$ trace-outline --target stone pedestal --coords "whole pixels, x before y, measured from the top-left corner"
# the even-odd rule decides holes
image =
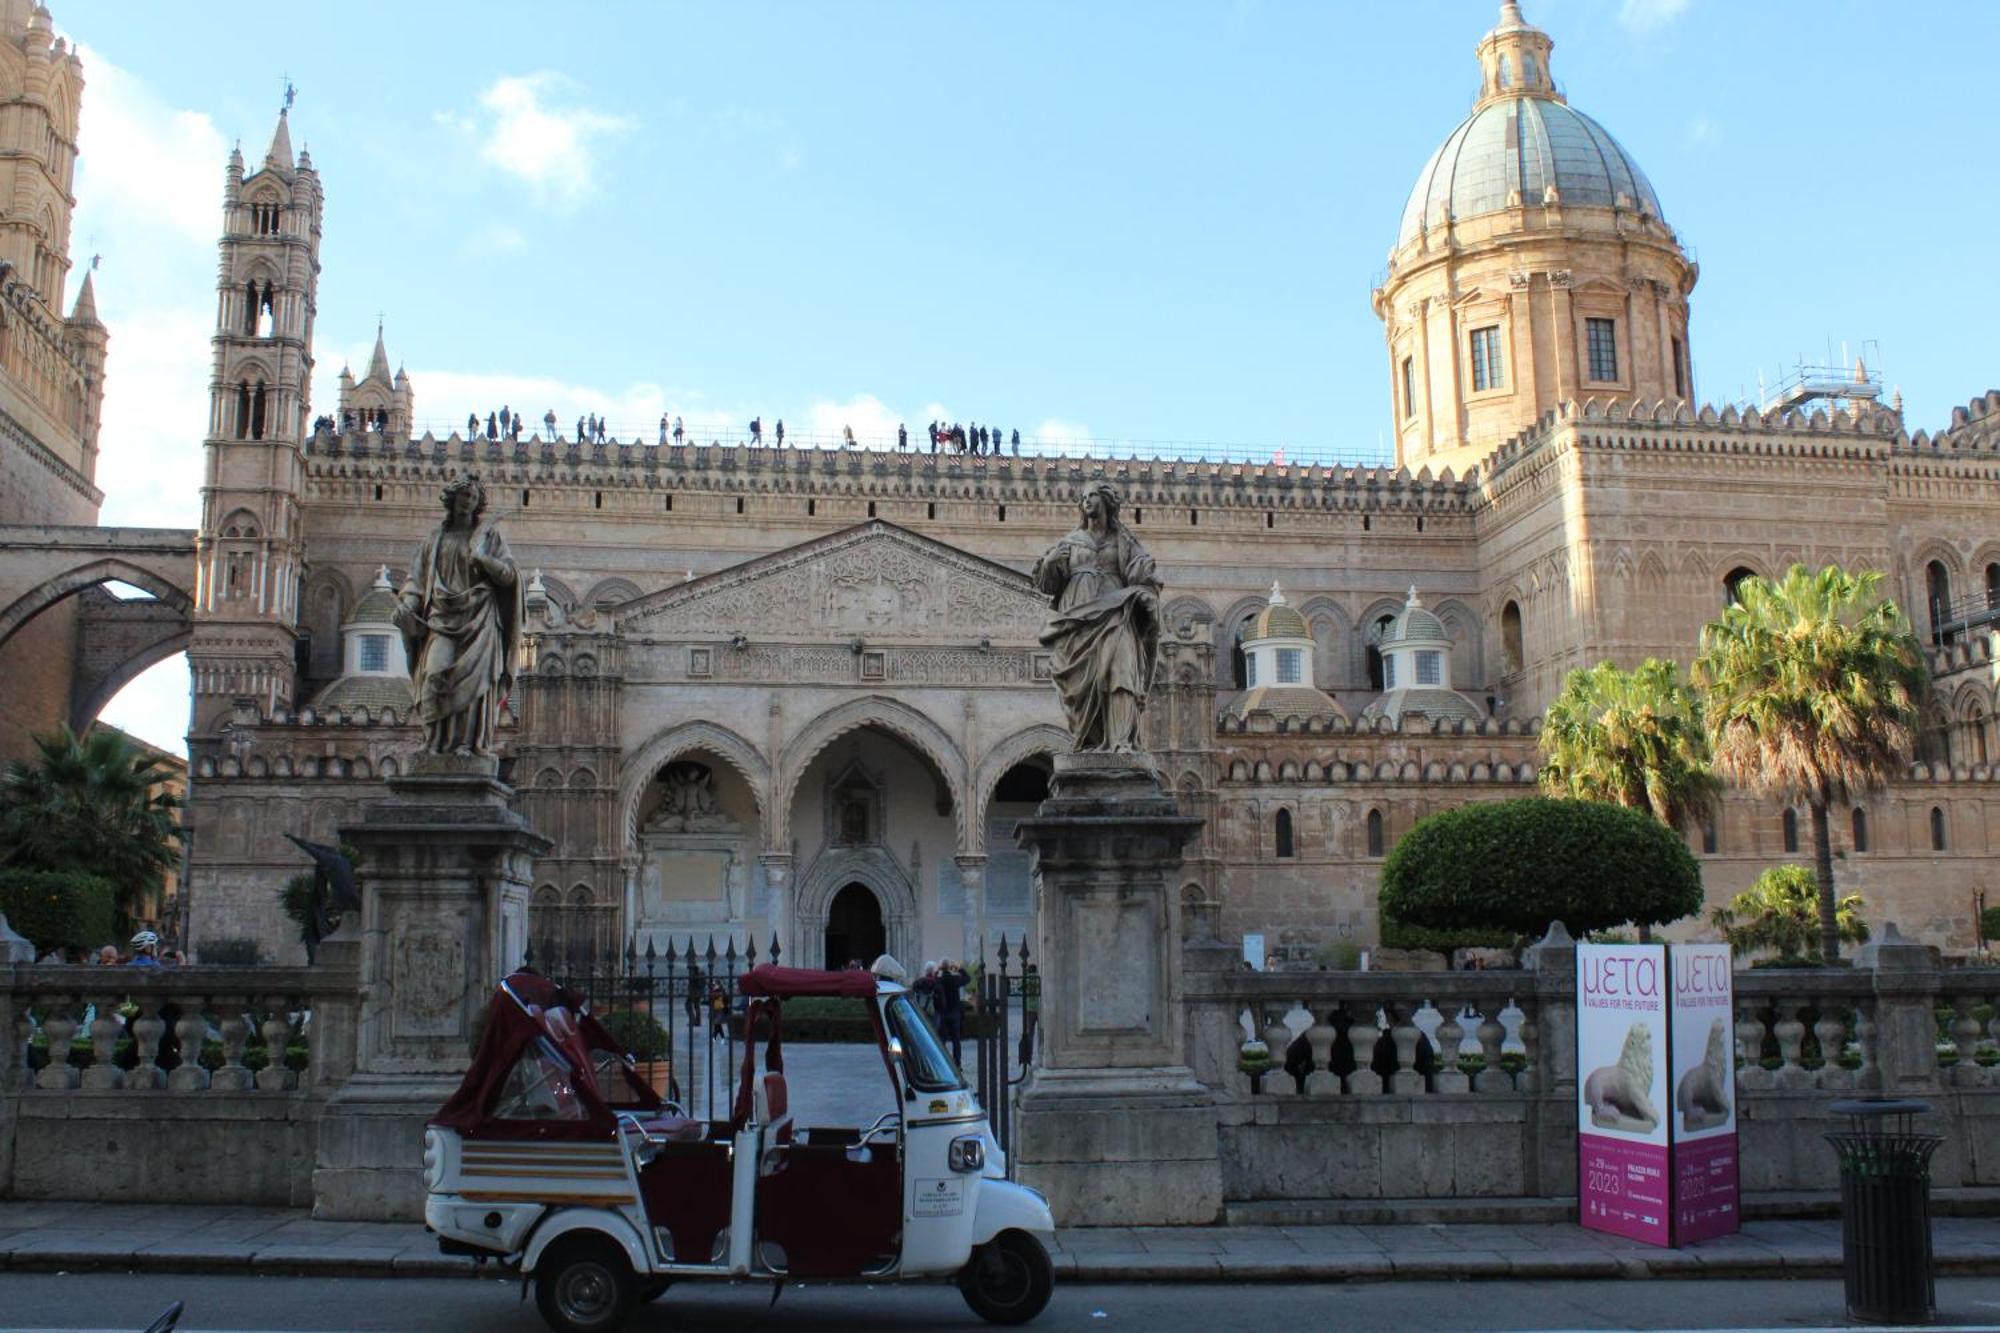
[[[524,954],[533,858],[551,846],[508,807],[511,788],[498,780],[496,760],[425,755],[414,760],[408,776],[388,780],[388,798],[366,807],[361,823],[341,829],[342,839],[359,850],[363,902],[358,923],[348,922],[324,944],[342,958],[354,954],[360,980],[351,1072],[330,1098],[323,1112],[314,1178],[314,1216],[332,1219],[417,1219],[422,1216],[422,1128],[458,1084],[469,1061],[476,1025],[498,981]]]
[[[1182,815],[1143,756],[1058,755],[1050,798],[1017,827],[1019,841],[1031,854],[1038,901],[1043,1050],[1019,1101],[1015,1154],[1020,1179],[1045,1193],[1061,1226],[1207,1224],[1218,1218],[1223,1200],[1214,1098],[1188,1068],[1181,1001],[1181,929],[1176,877],[1184,848],[1200,829],[1201,819]]]

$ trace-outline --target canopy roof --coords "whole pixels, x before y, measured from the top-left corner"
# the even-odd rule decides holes
[[[756,966],[739,978],[738,989],[746,996],[785,998],[818,997],[868,999],[878,994],[878,978],[870,972],[850,969],[838,971],[785,967],[766,963]]]

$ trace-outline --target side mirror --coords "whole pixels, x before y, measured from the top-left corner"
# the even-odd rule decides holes
[[[900,1078],[904,1099],[911,1102],[917,1100],[914,1088],[910,1086],[904,1048],[899,1038],[890,1035],[887,1040],[887,1050],[893,1061]]]

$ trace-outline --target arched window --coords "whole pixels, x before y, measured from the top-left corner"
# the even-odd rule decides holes
[[[1861,806],[1853,807],[1851,818],[1853,850],[1858,853],[1869,851],[1867,813]]]
[[[1371,858],[1381,858],[1384,854],[1384,826],[1382,812],[1378,809],[1370,809],[1366,821],[1366,855]]]
[[[1964,749],[1968,762],[1975,765],[1989,764],[1989,754],[1986,716],[1981,708],[1975,704],[1967,718],[1965,725],[1966,743]]]
[[[1379,692],[1388,688],[1387,671],[1379,645],[1394,625],[1394,616],[1385,614],[1376,620],[1368,636],[1368,645],[1366,649],[1366,662],[1369,689]]]
[[[1231,639],[1231,656],[1232,678],[1236,689],[1250,688],[1249,667],[1243,644],[1245,638],[1254,622],[1254,615],[1245,617],[1237,627]]]
[[[1756,576],[1755,571],[1740,566],[1730,571],[1724,578],[1725,606],[1740,603],[1740,588],[1743,582]]]
[[[1525,663],[1523,619],[1518,603],[1510,600],[1503,609],[1501,619],[1503,654],[1503,674],[1512,674],[1521,670]]]
[[[1701,827],[1702,850],[1703,854],[1714,855],[1718,849],[1718,832],[1715,818],[1711,816],[1703,820]]]
[[[1800,849],[1797,811],[1788,807],[1783,813],[1782,818],[1783,850],[1788,853],[1797,853]]]
[[[1509,59],[1503,54],[1497,61],[1497,71],[1498,87],[1502,89],[1509,88],[1512,84],[1512,74]]]
[[[1930,811],[1929,818],[1931,845],[1933,852],[1942,852],[1947,850],[1946,825],[1945,816],[1941,807],[1933,806]]]
[[[1280,859],[1292,859],[1295,854],[1292,816],[1290,810],[1281,808],[1277,812],[1275,818],[1275,856]]]
[[[1944,643],[1949,640],[1942,627],[1952,618],[1949,573],[1940,561],[1933,560],[1926,565],[1926,594],[1934,643]]]
[[[2000,609],[2000,562],[1987,564],[1985,573],[1986,605],[1989,610]]]

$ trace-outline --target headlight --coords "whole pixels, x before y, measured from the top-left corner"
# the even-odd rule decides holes
[[[423,1167],[427,1190],[437,1191],[443,1183],[444,1167],[444,1156],[441,1138],[435,1129],[427,1129],[425,1133],[423,1155]]]
[[[985,1150],[983,1140],[980,1136],[963,1136],[952,1140],[948,1150],[948,1166],[955,1172],[977,1172],[983,1169],[985,1162]]]

